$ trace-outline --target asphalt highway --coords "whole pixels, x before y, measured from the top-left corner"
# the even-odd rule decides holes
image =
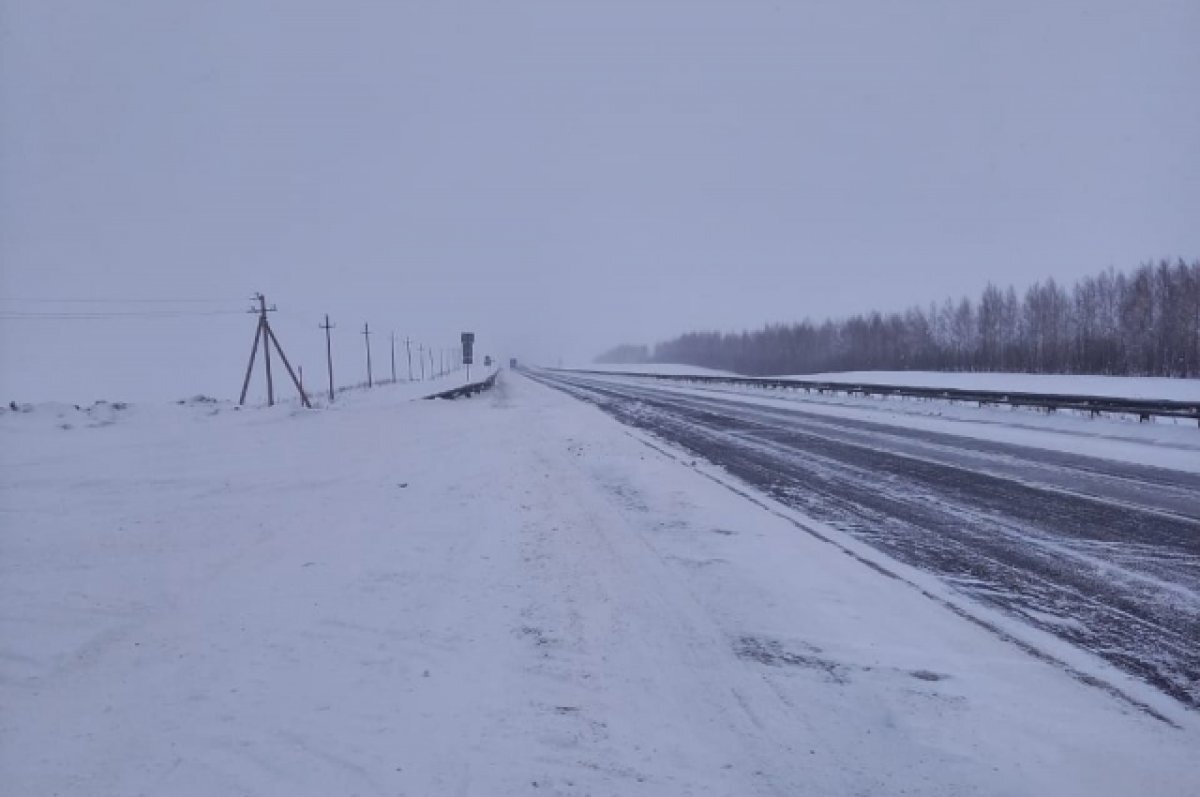
[[[540,371],[531,376],[596,405],[619,420],[686,449],[777,500],[942,579],[954,589],[1098,655],[1193,708],[1200,708],[1200,475],[838,417],[796,408],[763,407],[724,394],[704,395],[642,380]]]

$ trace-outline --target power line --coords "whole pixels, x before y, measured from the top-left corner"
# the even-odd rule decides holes
[[[103,304],[229,304],[241,301],[237,299],[201,299],[133,298],[125,299],[107,298],[103,299],[91,298],[59,298],[27,297],[0,297],[0,302],[24,303],[54,303]]]
[[[241,311],[193,311],[177,310],[143,311],[17,311],[0,309],[0,320],[96,320],[130,318],[172,318],[205,317],[228,315],[240,315]]]

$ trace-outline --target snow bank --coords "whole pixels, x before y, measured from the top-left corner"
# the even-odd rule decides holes
[[[853,371],[794,375],[780,377],[814,381],[853,382],[898,386],[946,388],[977,390],[1098,396],[1120,398],[1157,399],[1188,401],[1200,401],[1200,380],[1144,377],[994,373],[960,373],[905,371]]]
[[[248,404],[241,408],[235,402],[199,395],[166,404],[97,401],[89,405],[76,405],[59,402],[22,403],[14,401],[0,406],[0,429],[18,433],[51,429],[62,431],[103,428],[127,423],[136,418],[154,424],[188,422],[229,412],[258,411],[287,412],[301,409],[300,400],[290,385],[280,386],[275,407],[270,409],[264,404]],[[466,371],[459,371],[436,378],[380,384],[368,389],[365,384],[337,389],[335,401],[330,405],[327,392],[307,385],[310,401],[315,408],[363,408],[419,399],[467,383]],[[479,369],[472,372],[470,381],[476,382],[486,378],[497,369]]]
[[[652,363],[648,364],[600,364],[594,363],[573,368],[573,370],[580,370],[603,371],[618,373],[643,374],[733,376],[738,376],[732,372],[681,364]]]

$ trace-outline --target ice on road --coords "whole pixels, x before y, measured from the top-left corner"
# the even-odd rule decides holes
[[[222,405],[117,409],[65,430],[50,407],[0,416],[3,441],[0,548],[0,779],[8,795],[441,795],[850,795],[854,794],[1011,795],[1194,795],[1200,782],[1200,721],[1182,707],[1165,723],[1041,660],[801,529],[767,499],[748,500],[678,453],[657,450],[594,407],[508,372],[492,393],[457,402],[403,401],[386,388],[345,397],[334,409],[232,411]]]

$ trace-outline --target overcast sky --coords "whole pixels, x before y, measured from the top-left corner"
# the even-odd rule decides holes
[[[362,379],[362,323],[378,330],[376,362],[386,361],[386,332],[449,348],[464,328],[478,332],[480,351],[544,362],[582,362],[616,342],[654,342],[694,328],[743,329],[768,322],[893,309],[978,291],[990,280],[1020,287],[1049,275],[1061,280],[1164,256],[1200,257],[1200,1],[1042,0],[1038,2],[556,1],[421,2],[0,0],[0,381],[4,400],[172,399],[197,392],[235,397],[254,328],[245,299],[258,290],[280,307],[275,326],[292,358],[323,375],[322,313],[334,319],[340,382]],[[179,317],[32,318],[21,314],[65,311],[211,313]]]

